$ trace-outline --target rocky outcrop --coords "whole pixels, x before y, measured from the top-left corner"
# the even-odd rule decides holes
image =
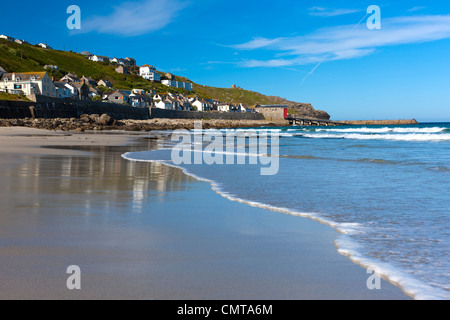
[[[85,114],[78,118],[35,119],[28,118],[22,119],[0,119],[0,127],[10,127],[19,126],[50,130],[82,132],[87,131],[119,130],[124,131],[152,131],[159,130],[194,129],[194,123],[201,120],[189,119],[162,119],[140,120],[121,120],[117,121],[105,114],[101,115],[96,114],[90,115]],[[227,120],[212,119],[208,120],[202,120],[202,128],[207,129],[237,128],[256,127],[269,127],[284,126],[289,125],[287,121],[244,120]]]
[[[294,114],[299,117],[310,118],[312,118],[324,120],[328,120],[331,118],[329,114],[327,112],[319,110],[315,110],[311,104],[296,104],[290,108],[290,110],[294,110]]]

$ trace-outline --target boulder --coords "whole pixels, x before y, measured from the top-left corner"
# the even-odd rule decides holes
[[[102,125],[109,126],[114,125],[116,121],[113,118],[106,114],[103,114],[99,117],[98,118],[97,123]]]

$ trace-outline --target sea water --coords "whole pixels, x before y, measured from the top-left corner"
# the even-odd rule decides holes
[[[340,234],[335,243],[338,251],[363,267],[370,268],[401,288],[416,299],[450,299],[450,291],[450,122],[402,126],[287,127],[277,128],[232,130],[235,135],[260,134],[262,129],[279,134],[279,169],[277,174],[270,176],[262,176],[258,165],[180,165],[185,172],[199,179],[208,181],[216,192],[229,199],[287,214],[314,219],[337,229]],[[176,143],[165,141],[157,151],[124,154],[124,158],[135,161],[160,161],[172,166],[170,150]],[[247,143],[246,148],[250,151],[251,145]],[[221,130],[225,134],[231,130]]]

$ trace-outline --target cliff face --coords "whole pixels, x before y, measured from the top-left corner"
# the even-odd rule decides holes
[[[299,104],[297,103],[290,108],[290,112],[292,112],[293,111],[296,116],[308,118],[313,118],[325,120],[329,120],[331,118],[329,114],[327,112],[319,110],[315,110],[311,104]]]

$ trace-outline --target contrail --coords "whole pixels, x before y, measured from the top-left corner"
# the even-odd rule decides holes
[[[300,86],[302,86],[306,79],[313,74],[316,69],[325,61],[325,59],[321,61],[303,78],[301,83]]]
[[[302,86],[307,78],[312,75],[315,71],[322,63],[326,61],[326,58],[325,58],[317,64],[307,75],[303,78],[301,83],[300,86]],[[368,12],[352,29],[353,30],[360,25],[369,14]]]

